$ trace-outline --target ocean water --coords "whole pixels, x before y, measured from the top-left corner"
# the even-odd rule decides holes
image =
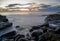
[[[5,13],[10,15],[6,15],[10,22],[13,22],[13,25],[16,26],[17,25],[26,27],[24,26],[30,26],[39,25],[45,23],[45,20],[44,20],[47,16],[47,15],[56,13],[54,12],[18,12],[20,13],[15,12],[11,12],[9,13]]]
[[[33,26],[40,25],[45,23],[45,17],[46,19],[47,15],[56,13],[54,12],[18,12],[20,13],[14,12],[6,12],[4,13],[4,12],[0,14],[6,15],[10,22],[12,22],[14,27],[18,25],[24,28],[23,29],[22,31],[20,28],[15,30],[18,30],[18,33],[26,35],[28,32],[30,28],[31,30],[31,26]]]

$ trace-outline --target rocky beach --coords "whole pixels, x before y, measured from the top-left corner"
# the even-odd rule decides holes
[[[35,14],[31,14],[33,13],[26,15],[15,15],[17,14],[13,15],[15,14],[4,16],[1,15],[0,17],[1,21],[0,19],[1,23],[4,23],[2,24],[1,25],[0,30],[1,28],[0,32],[1,30],[0,35],[1,33],[0,38],[0,40],[3,41],[60,41],[60,31],[59,33],[60,29],[59,22],[60,18],[59,20],[60,15],[59,12],[55,13],[51,14],[53,13],[46,14],[48,13],[44,14],[43,13],[41,14],[42,13]],[[5,17],[5,18],[4,19],[4,17]],[[4,20],[4,21],[3,22],[3,20]],[[4,25],[4,26],[3,27],[3,25]],[[7,27],[7,28],[6,29],[6,27]]]

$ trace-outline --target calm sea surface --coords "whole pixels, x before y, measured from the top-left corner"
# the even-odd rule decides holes
[[[38,25],[45,23],[44,19],[48,16],[45,16],[53,13],[55,12],[22,12],[16,13],[18,12],[14,12],[6,13],[8,12],[4,13],[0,13],[1,14],[6,15],[10,22],[13,22],[13,25],[14,27],[18,25],[22,27],[24,27],[23,31],[19,29],[18,32],[18,33],[26,35],[31,27],[31,26]]]
[[[23,26],[30,26],[43,24],[45,22],[44,19],[46,18],[46,14],[47,15],[54,13],[55,12],[18,12],[20,13],[14,12],[10,12],[6,13],[2,13],[0,14],[6,15],[10,22],[14,22],[13,23],[14,26],[18,25]],[[45,15],[45,16],[41,16],[44,15]]]

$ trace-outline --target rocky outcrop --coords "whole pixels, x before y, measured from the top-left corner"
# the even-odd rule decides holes
[[[19,34],[20,32],[18,34],[18,29],[16,33],[15,29],[14,31],[12,25],[8,24],[11,22],[5,20],[5,19],[9,20],[5,17],[7,16],[0,16],[1,19],[0,22],[4,22],[5,23],[1,24],[3,28],[3,24],[6,25],[4,24],[8,25],[7,28],[4,26],[5,28],[0,30],[0,39],[1,41],[5,39],[8,41],[12,39],[14,41],[60,41],[60,28],[55,30],[56,29],[51,29],[54,27],[51,27],[48,25],[52,23],[51,21],[55,22],[53,21],[58,20],[60,20],[59,17],[60,19],[60,14],[51,14],[53,15],[48,15],[46,19],[45,18],[46,23],[42,25],[34,26],[33,25],[31,29],[28,30],[30,31],[26,33],[26,35]],[[16,28],[20,28],[20,26],[16,26]],[[3,21],[4,20],[6,21]],[[49,23],[49,22],[50,22],[51,23]],[[54,24],[55,23],[53,23],[53,24]],[[9,27],[9,25],[10,25],[10,26]],[[56,26],[56,28],[57,28],[57,27]],[[20,31],[21,31],[21,30],[20,29]],[[22,31],[23,33],[23,30]],[[2,38],[2,39],[1,40],[1,38]]]
[[[45,20],[47,22],[56,20],[60,20],[60,14],[51,14],[50,16],[49,14]]]
[[[6,17],[7,16],[4,16],[0,15],[0,30],[1,30],[8,27],[12,26],[12,22],[11,24]]]
[[[8,37],[7,36],[11,37],[16,34],[16,32],[12,26],[12,23],[9,22],[6,16],[4,16],[0,15],[0,37],[6,37],[4,36]]]

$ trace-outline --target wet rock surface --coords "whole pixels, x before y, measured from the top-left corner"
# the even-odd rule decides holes
[[[10,22],[8,21],[8,19],[6,18],[6,16],[4,16],[4,19],[1,19],[1,21],[0,22],[4,22],[2,25],[3,26],[4,23],[6,23],[6,25],[8,25],[7,27],[7,29],[6,29],[6,26],[5,25],[3,30],[3,27],[0,28],[0,33],[2,33],[3,35],[0,35],[0,41],[60,41],[60,26],[59,26],[60,24],[59,24],[60,22],[59,21],[60,21],[59,17],[60,18],[60,14],[52,14],[52,15],[48,15],[47,18],[45,19],[46,23],[43,24],[44,25],[32,26],[32,28],[31,29],[29,29],[29,32],[25,35],[24,34],[19,34],[19,33],[17,33],[18,32],[18,30],[16,31],[16,30],[13,30],[12,24],[10,24]],[[1,32],[4,31],[4,29],[6,29],[7,30],[8,28],[10,29],[8,31],[10,31],[10,32],[7,32],[6,30],[5,32],[7,32],[7,33],[4,33],[4,34]],[[16,28],[19,28],[20,26],[16,26]],[[2,18],[3,16],[0,17]],[[5,21],[2,20],[5,20]],[[9,26],[9,25],[11,25]],[[5,19],[6,19],[6,20]],[[56,23],[55,23],[56,22]],[[2,29],[1,28],[2,28]],[[11,31],[10,31],[11,30]],[[22,31],[23,31],[23,30]]]

